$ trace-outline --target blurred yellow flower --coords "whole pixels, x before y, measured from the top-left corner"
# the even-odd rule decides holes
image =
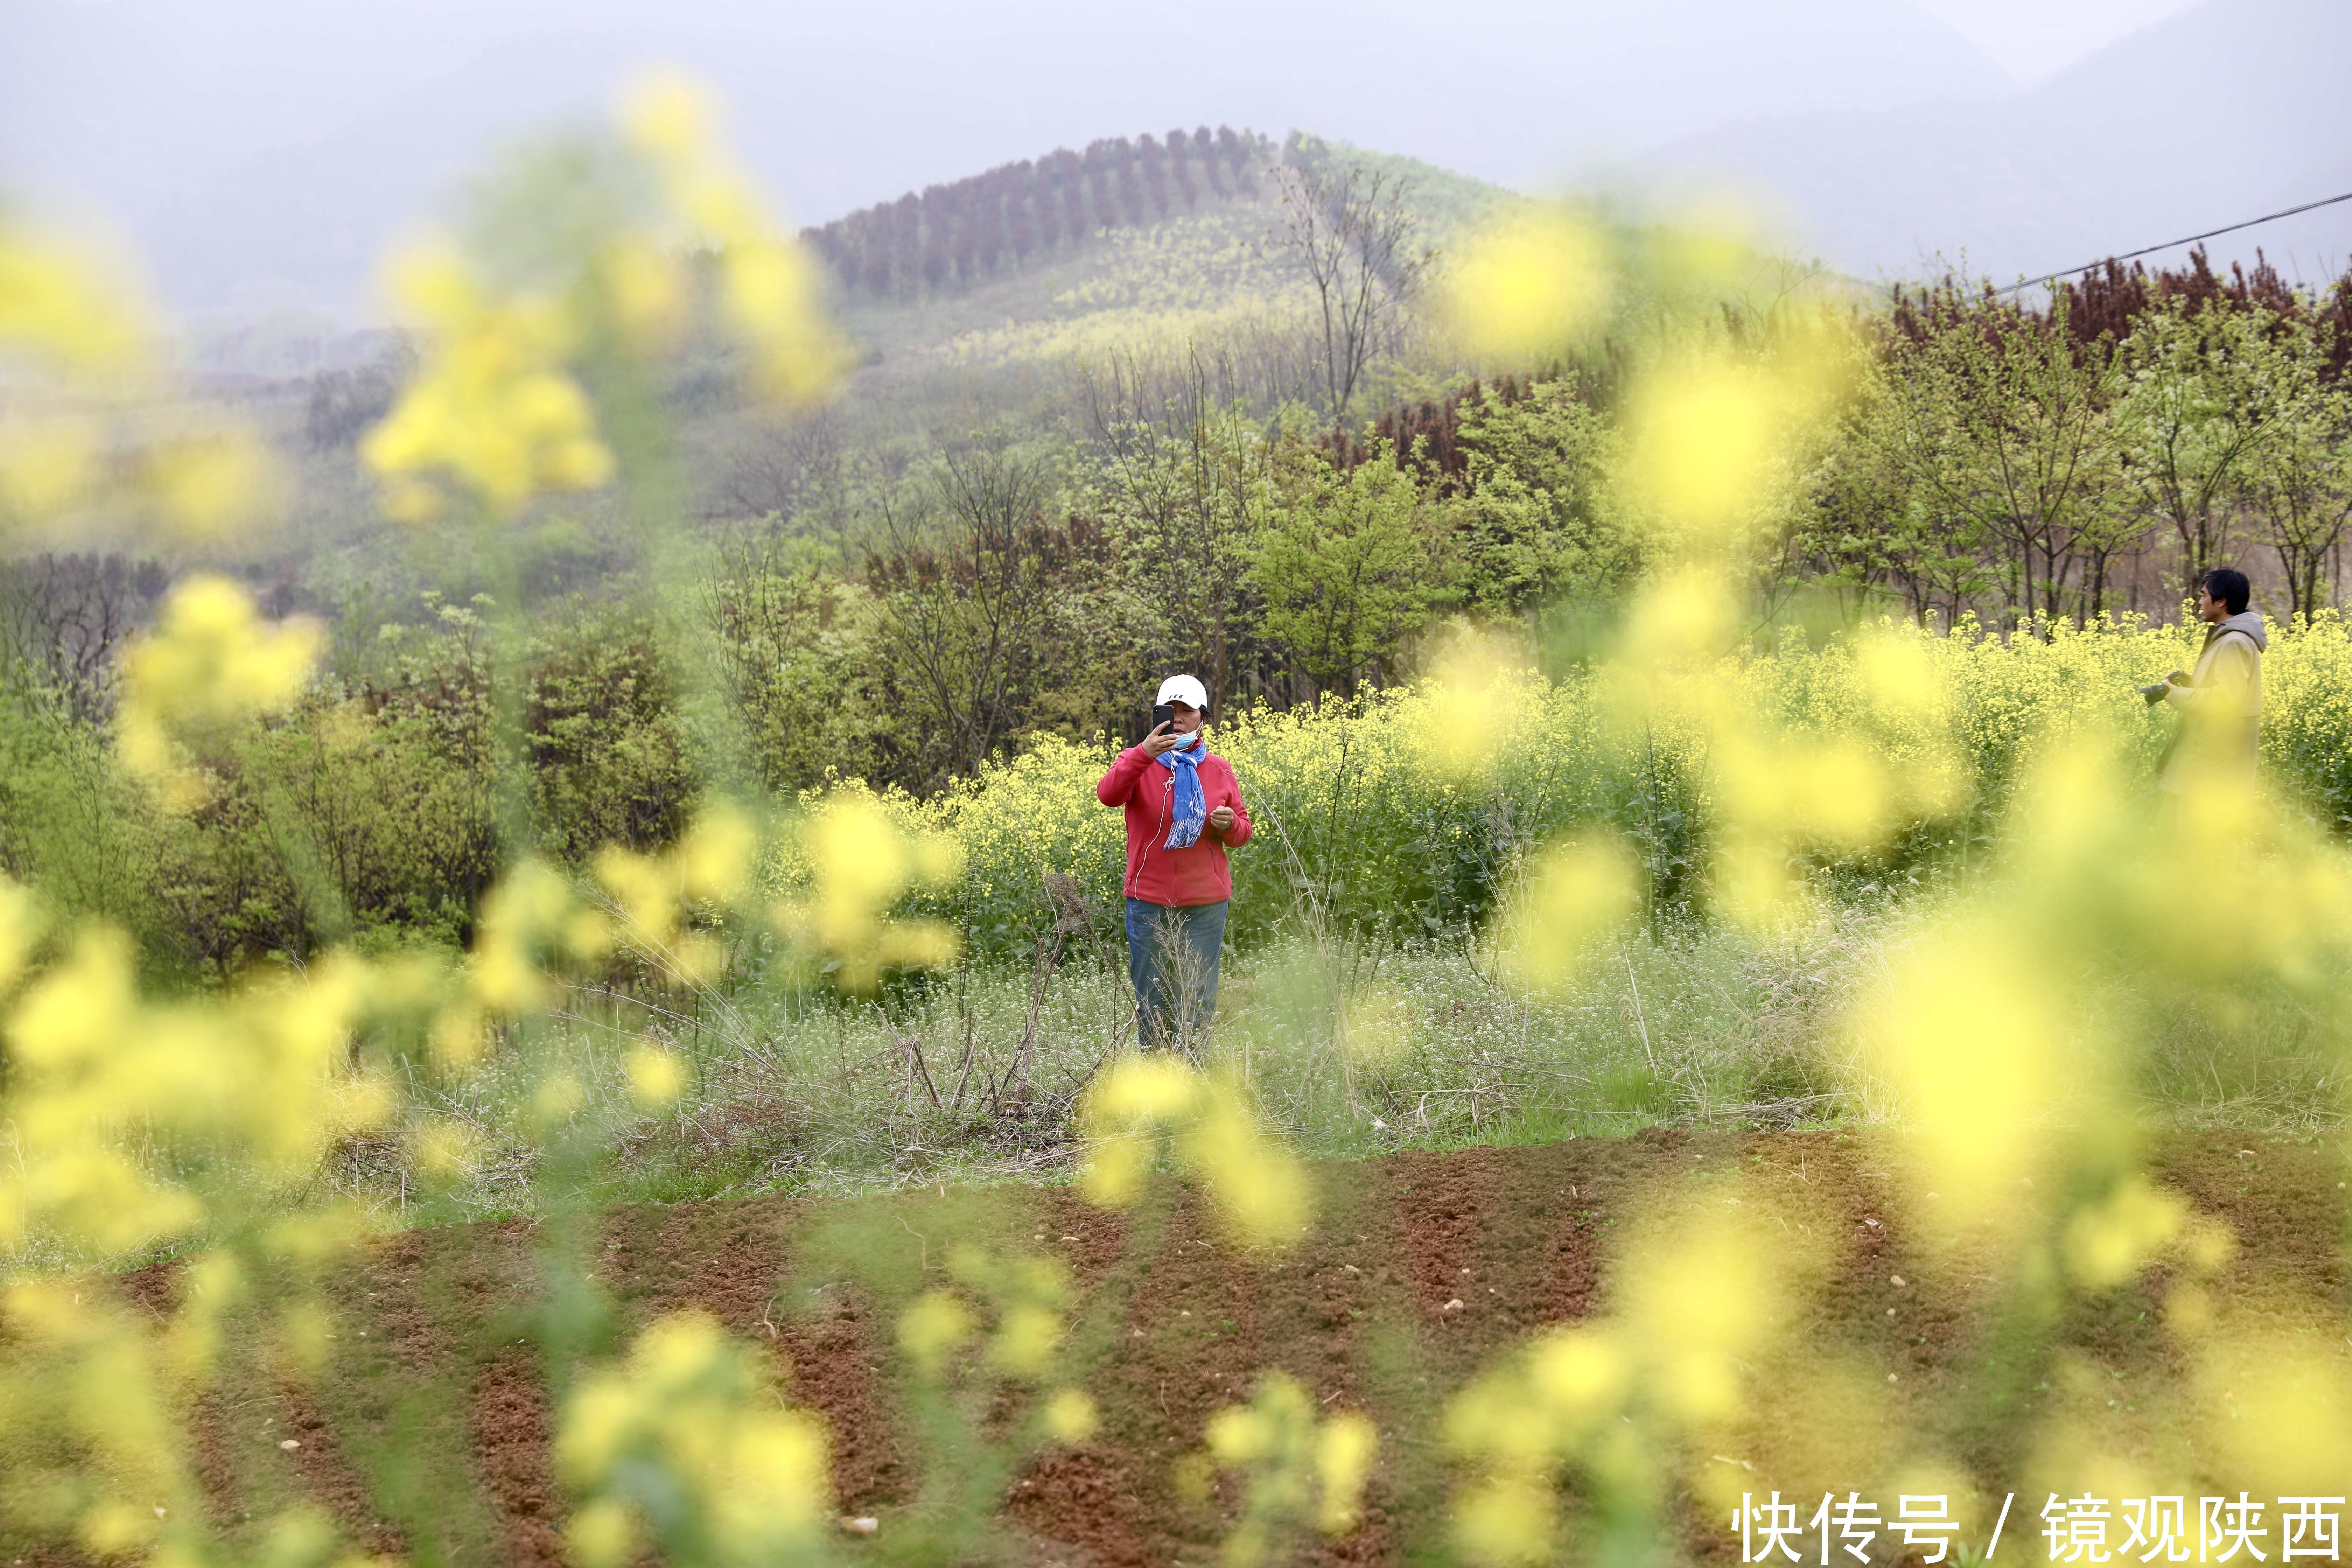
[[[72,374],[121,373],[143,369],[152,337],[144,315],[128,303],[129,289],[100,255],[58,237],[37,234],[0,217],[0,361],[26,357]]]
[[[926,1376],[940,1376],[949,1353],[969,1341],[977,1329],[977,1321],[968,1307],[950,1291],[935,1289],[923,1295],[901,1314],[898,1327],[899,1345]]]
[[[600,437],[588,398],[563,366],[579,333],[564,305],[549,298],[494,298],[452,247],[422,245],[394,258],[386,283],[396,305],[414,318],[427,346],[425,361],[385,419],[367,434],[360,450],[370,468],[393,485],[387,495],[395,513],[414,521],[437,515],[443,503],[431,481],[439,477],[468,487],[497,515],[509,517],[541,491],[597,489],[612,479],[615,459]]]
[[[1361,1495],[1378,1454],[1378,1433],[1370,1420],[1355,1411],[1340,1411],[1325,1419],[1318,1430],[1315,1461],[1320,1498],[1317,1523],[1325,1533],[1339,1534],[1352,1530],[1359,1521]]]
[[[2078,1209],[2069,1221],[2063,1237],[2066,1260],[2076,1279],[2094,1289],[2110,1288],[2126,1280],[2181,1231],[2189,1215],[2186,1202],[2177,1194],[2152,1187],[2144,1177],[2136,1175],[2118,1184],[2101,1203]]]
[[[1247,1405],[1228,1405],[1213,1413],[1202,1429],[1207,1449],[1221,1466],[1244,1472],[1242,1516],[1227,1538],[1221,1557],[1232,1568],[1248,1568],[1268,1558],[1284,1526],[1311,1524],[1335,1536],[1351,1531],[1359,1521],[1361,1492],[1378,1452],[1377,1433],[1368,1419],[1354,1411],[1339,1412],[1318,1424],[1308,1392],[1286,1373],[1262,1373]]]
[[[44,519],[65,511],[83,499],[99,479],[105,431],[98,420],[80,414],[0,416],[0,508],[18,521]]]
[[[687,1066],[676,1051],[642,1043],[630,1050],[625,1066],[632,1097],[639,1107],[647,1110],[665,1109],[677,1101],[688,1083]]]
[[[181,583],[165,601],[156,630],[132,646],[123,659],[122,693],[117,710],[117,741],[125,763],[139,775],[162,784],[179,770],[173,740],[237,718],[280,708],[292,700],[310,675],[321,637],[310,622],[264,623],[246,590],[223,576],[197,575]]]
[[[1045,1405],[1042,1417],[1044,1428],[1055,1441],[1072,1445],[1083,1443],[1092,1436],[1098,1425],[1099,1417],[1094,1400],[1081,1389],[1064,1389],[1055,1394]]]
[[[625,97],[620,117],[625,135],[655,163],[669,202],[688,233],[718,254],[721,303],[729,324],[751,351],[759,386],[769,395],[793,400],[810,399],[829,388],[851,362],[849,348],[824,309],[824,291],[816,264],[764,206],[745,174],[725,154],[715,133],[717,113],[711,95],[684,77],[664,73],[635,85]]]
[[[772,909],[771,920],[781,931],[827,961],[836,984],[850,990],[871,990],[887,967],[947,967],[957,959],[960,945],[953,930],[936,921],[891,920],[888,908],[909,888],[951,878],[959,860],[954,842],[938,835],[905,835],[875,797],[861,791],[842,791],[822,803],[803,827],[800,849],[813,885],[805,897],[782,900]]]
[[[1693,529],[1710,542],[1725,539],[1749,517],[1764,497],[1771,478],[1781,413],[1776,388],[1754,370],[1715,358],[1702,358],[1654,374],[1643,386],[1629,417],[1633,434],[1627,477],[1635,495],[1675,524]]]
[[[671,352],[681,340],[689,321],[691,292],[681,259],[674,250],[641,235],[620,239],[601,259],[598,268],[613,315],[625,340],[635,353],[649,357]]]
[[[1514,971],[1525,984],[1539,988],[1556,988],[1573,979],[1596,939],[1617,929],[1640,911],[1640,869],[1623,843],[1612,837],[1583,835],[1545,849],[1527,876],[1523,889],[1507,909],[1497,936]]]
[[[167,522],[179,533],[199,540],[215,539],[247,524],[278,500],[284,482],[268,444],[249,430],[226,427],[157,444],[145,453],[146,480]]]
[[[1079,1185],[1089,1200],[1109,1206],[1126,1206],[1139,1197],[1162,1131],[1170,1132],[1178,1161],[1202,1179],[1224,1222],[1245,1245],[1265,1248],[1292,1238],[1309,1220],[1313,1206],[1312,1184],[1297,1157],[1260,1128],[1243,1087],[1223,1076],[1205,1074],[1169,1053],[1127,1057],[1099,1076],[1079,1108],[1079,1122],[1088,1137],[1088,1158]]]
[[[1536,363],[1570,347],[1600,319],[1612,293],[1612,269],[1602,241],[1590,222],[1560,209],[1547,208],[1494,226],[1471,237],[1450,270],[1444,286],[1444,311],[1471,352],[1499,363]]]
[[[564,1406],[555,1453],[565,1483],[582,1501],[566,1531],[569,1542],[587,1561],[620,1563],[645,1540],[670,1555],[695,1542],[710,1563],[746,1564],[811,1559],[831,1516],[826,1441],[822,1425],[803,1412],[781,1408],[763,1356],[753,1347],[731,1341],[708,1315],[687,1311],[661,1318],[639,1335],[620,1364],[583,1377]],[[647,1515],[640,1506],[650,1482],[678,1501]]]

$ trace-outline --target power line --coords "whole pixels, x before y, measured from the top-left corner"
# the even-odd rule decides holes
[[[2278,219],[2340,203],[2352,200],[2352,193],[2346,193],[2183,238],[2148,247],[2119,256],[2111,256],[2010,286],[1999,292],[2015,292],[2090,270],[2111,261],[2127,260],[2204,240]]]

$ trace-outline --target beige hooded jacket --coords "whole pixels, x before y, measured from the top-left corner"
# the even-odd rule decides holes
[[[2189,788],[2192,780],[2250,784],[2256,766],[2262,698],[2261,660],[2268,643],[2263,616],[2250,608],[2211,626],[2188,686],[2169,686],[2164,699],[2179,712],[2179,727],[2158,787],[2177,794]]]

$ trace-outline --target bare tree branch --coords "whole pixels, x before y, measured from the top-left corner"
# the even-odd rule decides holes
[[[1339,168],[1298,148],[1274,171],[1285,216],[1276,239],[1303,268],[1315,295],[1328,412],[1335,421],[1343,419],[1370,363],[1398,341],[1409,307],[1431,275],[1438,253],[1417,244],[1421,226],[1410,205],[1412,183],[1353,163]]]

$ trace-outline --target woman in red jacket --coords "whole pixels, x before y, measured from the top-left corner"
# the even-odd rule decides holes
[[[1140,1047],[1148,1051],[1166,1046],[1196,1051],[1213,1012],[1232,880],[1225,850],[1248,842],[1250,819],[1230,763],[1208,752],[1202,729],[1208,694],[1196,678],[1181,674],[1163,681],[1155,702],[1171,706],[1175,717],[1119,755],[1097,785],[1097,797],[1105,805],[1124,807],[1127,840],[1126,920]]]

